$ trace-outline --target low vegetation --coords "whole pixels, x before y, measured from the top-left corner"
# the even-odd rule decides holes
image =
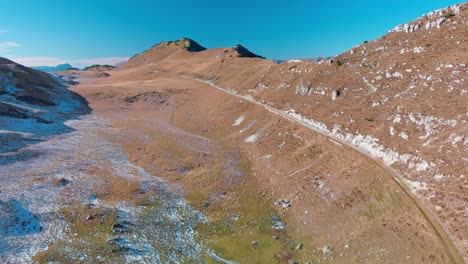
[[[123,262],[122,257],[115,254],[116,249],[113,245],[108,243],[108,239],[111,237],[114,224],[115,212],[109,209],[99,208],[76,201],[57,212],[57,217],[63,217],[70,226],[65,232],[65,238],[50,244],[47,250],[38,253],[33,259],[34,262],[41,263],[114,263]]]
[[[456,15],[452,12],[449,12],[447,13],[443,16],[447,19],[448,19],[452,17]]]

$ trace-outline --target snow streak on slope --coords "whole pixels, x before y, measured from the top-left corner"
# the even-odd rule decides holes
[[[250,95],[244,95],[233,89],[221,87],[217,85],[211,80],[205,80],[183,76],[183,77],[207,84],[221,91],[243,99],[260,106],[271,112],[291,121],[302,125],[310,129],[336,141],[341,144],[345,145],[375,161],[376,163],[387,171],[416,204],[432,225],[447,247],[456,263],[462,262],[462,258],[450,237],[438,221],[420,200],[418,196],[418,191],[427,189],[425,183],[411,182],[395,169],[392,165],[397,164],[408,170],[423,171],[433,165],[417,156],[406,154],[400,154],[392,149],[386,148],[378,143],[379,140],[371,136],[359,134],[356,135],[342,131],[340,126],[335,125],[331,130],[324,123],[311,119],[309,119],[297,113],[293,108],[285,111],[279,110],[270,106],[264,101],[258,101]]]

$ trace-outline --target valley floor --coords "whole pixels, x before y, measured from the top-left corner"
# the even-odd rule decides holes
[[[93,109],[110,120],[113,127],[121,131],[128,131],[122,142],[133,163],[167,180],[186,197],[190,204],[202,211],[215,223],[214,231],[199,230],[203,239],[225,257],[242,263],[286,262],[290,260],[346,263],[353,262],[370,263],[405,262],[416,263],[421,262],[452,263],[453,245],[447,244],[406,190],[396,182],[391,173],[365,155],[263,107],[195,80],[168,73],[155,73],[155,80],[84,85],[74,89],[89,100]],[[286,229],[271,230],[271,217],[285,222]]]
[[[177,263],[287,263],[296,260],[301,263],[454,263],[451,250],[418,205],[384,168],[363,154],[249,101],[226,93],[204,83],[170,74],[159,73],[154,80],[132,82],[83,84],[73,88],[91,103],[93,114],[66,123],[76,131],[27,147],[16,153],[2,154],[0,166],[0,209],[0,258],[1,262],[46,262],[118,263],[122,262]]]

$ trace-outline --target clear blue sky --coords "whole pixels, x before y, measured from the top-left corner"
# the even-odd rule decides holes
[[[348,1],[326,0],[239,0],[235,1],[213,0],[74,0],[1,0],[0,5],[1,14],[0,33],[0,56],[12,58],[23,57],[47,61],[52,58],[84,64],[82,60],[106,57],[125,57],[134,55],[163,40],[173,40],[188,36],[208,48],[230,46],[242,44],[254,52],[272,59],[299,58],[336,55],[365,40],[372,40],[384,34],[398,24],[408,22],[430,11],[460,2],[447,0],[426,0],[422,1],[400,0],[379,1],[375,0]]]

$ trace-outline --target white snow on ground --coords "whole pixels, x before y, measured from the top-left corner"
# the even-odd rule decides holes
[[[14,103],[4,101],[0,101],[0,103],[5,104],[11,105],[20,108],[30,111],[36,114],[38,114],[43,113],[48,111],[40,109],[39,109],[31,107],[28,107],[23,104],[24,105],[20,104]]]
[[[63,197],[61,193],[62,189],[51,183],[52,179],[64,178],[71,181],[71,185],[78,184],[79,193],[75,195],[74,199],[91,202],[96,175],[87,175],[86,170],[91,167],[105,167],[110,169],[115,176],[138,178],[146,188],[156,188],[161,195],[160,207],[150,210],[151,217],[139,218],[142,210],[122,203],[115,208],[126,219],[137,219],[134,230],[124,234],[118,240],[136,250],[126,252],[127,262],[150,263],[161,263],[159,252],[171,252],[165,259],[172,263],[176,263],[185,256],[191,259],[198,259],[210,249],[196,240],[195,226],[199,223],[207,221],[206,217],[186,203],[184,199],[171,191],[168,184],[159,178],[149,174],[141,168],[132,164],[127,156],[114,144],[101,135],[112,135],[120,133],[106,125],[105,120],[92,114],[79,120],[67,121],[66,125],[72,127],[75,131],[53,137],[46,141],[26,147],[17,152],[4,153],[0,154],[0,243],[0,263],[31,263],[31,257],[38,252],[46,249],[49,244],[60,239],[73,240],[73,237],[66,236],[67,223],[54,215],[63,205],[59,203]],[[101,207],[106,205],[93,202]],[[166,225],[159,224],[167,221]],[[164,247],[164,251],[157,248]]]
[[[46,139],[51,136],[70,132],[72,129],[63,124],[64,121],[71,119],[80,114],[85,114],[88,109],[86,105],[80,101],[65,87],[60,86],[49,89],[41,87],[36,87],[37,91],[47,92],[54,101],[51,106],[36,105],[19,100],[15,97],[16,93],[23,92],[23,90],[11,84],[9,80],[0,76],[0,109],[4,109],[0,113],[0,130],[4,131],[0,135],[0,153],[8,151],[12,151],[30,144],[36,143]],[[17,133],[5,133],[5,131],[14,131]]]
[[[416,124],[419,128],[423,128],[426,133],[427,134],[418,138],[422,139],[426,139],[430,136],[431,136],[440,132],[440,127],[443,126],[447,126],[454,127],[458,124],[457,120],[452,119],[440,118],[442,117],[428,116],[423,115],[420,113],[410,113],[408,116],[410,122]]]
[[[238,262],[228,260],[224,259],[219,256],[213,251],[212,251],[209,253],[212,258],[218,262],[225,264],[238,264]]]
[[[451,145],[455,147],[460,142],[461,142],[465,141],[464,143],[465,145],[466,143],[466,140],[464,140],[464,136],[458,135],[459,136],[451,134],[453,135],[450,136],[451,144]]]
[[[193,79],[205,83],[215,88],[239,97],[263,107],[269,111],[282,116],[292,121],[300,123],[317,132],[330,137],[338,142],[342,142],[376,159],[381,159],[390,169],[394,163],[399,163],[402,165],[406,165],[408,169],[413,169],[417,172],[425,171],[434,167],[435,165],[424,160],[419,157],[409,154],[401,154],[378,143],[379,139],[375,138],[370,135],[354,134],[343,131],[339,125],[335,125],[330,130],[324,123],[311,119],[307,118],[298,113],[293,109],[282,111],[269,106],[256,100],[250,96],[241,95],[237,91],[232,93],[232,89],[227,89],[219,86],[210,81],[206,81],[199,79]],[[432,127],[433,122],[440,122],[445,125],[453,126],[456,125],[456,120],[449,120],[423,116],[420,114],[416,116],[410,114],[410,120],[420,125],[426,126],[429,131]],[[397,123],[401,122],[401,116],[397,115],[393,121]],[[404,179],[401,175],[400,178]]]
[[[242,115],[238,117],[234,122],[232,126],[238,126],[245,120],[245,116],[243,115]]]
[[[403,131],[402,130],[399,134],[400,137],[405,140],[408,140],[409,137],[407,133]]]
[[[428,170],[431,167],[435,166],[435,164],[429,163],[427,161],[423,160],[420,162],[410,162],[408,167],[411,169],[414,168],[419,172]]]
[[[434,180],[438,181],[442,181],[443,179],[447,179],[448,177],[448,176],[441,174],[436,174],[434,177],[433,176]]]
[[[249,143],[253,143],[257,141],[260,136],[259,132],[256,133],[252,135],[251,135],[245,139],[245,142]]]
[[[426,49],[423,47],[415,47],[413,50],[414,53],[420,53],[424,51]]]
[[[406,179],[404,179],[405,183],[410,187],[413,192],[414,193],[415,193],[422,190],[428,190],[427,184],[415,181],[411,181]]]
[[[22,136],[23,137],[30,137],[35,135],[33,133],[29,133],[17,131],[5,130],[0,130],[0,134],[17,134]]]

